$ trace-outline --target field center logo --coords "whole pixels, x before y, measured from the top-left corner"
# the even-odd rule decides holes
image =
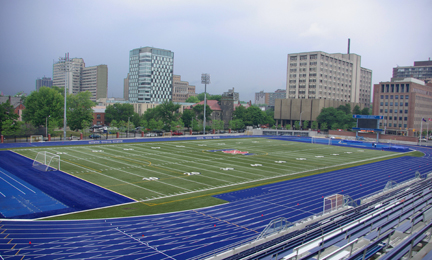
[[[247,152],[249,151],[242,151],[235,149],[219,149],[217,150],[207,150],[207,152],[222,152],[227,154],[231,154],[236,155],[234,154],[249,155],[255,155],[252,153]]]
[[[225,150],[227,151],[222,151],[223,153],[232,154],[240,154],[244,155],[249,153],[247,151],[231,150]]]

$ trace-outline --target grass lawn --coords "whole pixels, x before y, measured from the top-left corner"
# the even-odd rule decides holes
[[[104,218],[151,214],[176,211],[220,204],[225,201],[211,197],[213,195],[325,172],[403,155],[397,153],[374,150],[274,140],[263,138],[243,138],[239,139],[231,139],[115,144],[83,146],[51,147],[24,149],[14,149],[14,151],[33,159],[40,150],[55,153],[61,153],[61,170],[80,178],[138,201],[134,203],[51,218],[58,219]],[[251,155],[224,153],[222,149],[233,149],[243,152],[247,152]],[[190,175],[184,173],[200,173]]]

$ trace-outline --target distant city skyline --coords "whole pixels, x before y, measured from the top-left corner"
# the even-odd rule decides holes
[[[219,94],[233,88],[238,92],[242,101],[254,100],[255,93],[260,91],[271,92],[286,88],[287,72],[287,54],[292,53],[319,51],[330,53],[347,53],[347,39],[351,38],[351,52],[362,56],[362,66],[373,71],[372,84],[389,81],[395,66],[411,66],[414,61],[425,61],[432,57],[431,36],[432,21],[427,19],[432,8],[432,2],[425,0],[411,2],[401,1],[285,1],[222,1],[212,2],[180,1],[157,2],[137,1],[105,1],[97,0],[88,2],[43,0],[39,1],[18,0],[0,2],[0,34],[3,40],[0,52],[2,59],[0,70],[0,90],[5,95],[13,95],[20,91],[28,93],[35,90],[35,80],[43,75],[52,77],[52,64],[69,51],[71,57],[81,57],[89,64],[106,64],[110,69],[108,77],[108,97],[123,97],[123,81],[129,70],[129,51],[138,47],[150,46],[170,50],[176,54],[173,74],[181,75],[182,79],[196,86],[196,93],[204,92],[204,86],[200,82],[201,73],[209,73],[212,77],[212,84],[207,87],[208,93]],[[41,18],[40,13],[50,14]]]

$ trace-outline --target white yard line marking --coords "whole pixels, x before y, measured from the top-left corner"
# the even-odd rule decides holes
[[[24,194],[27,194],[21,190],[3,178],[1,176],[0,179],[1,179],[13,187],[19,191]]]

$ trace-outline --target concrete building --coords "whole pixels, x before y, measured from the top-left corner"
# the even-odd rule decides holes
[[[235,98],[235,93],[233,88],[233,91],[224,92],[222,95],[220,104],[221,110],[222,115],[221,116],[222,121],[223,119],[224,125],[224,129],[229,129],[229,123],[232,119],[233,111],[234,113],[235,108],[234,104],[239,104],[238,100],[236,103]]]
[[[129,56],[129,96],[128,100],[133,103],[161,103],[167,100],[172,100],[173,76],[174,53],[170,51],[151,47],[144,47],[131,50]]]
[[[41,80],[39,77],[36,81],[36,91],[39,91],[40,88],[44,86],[47,87],[52,87],[53,85],[53,80],[50,78],[44,76]]]
[[[262,105],[275,106],[275,103],[276,99],[285,99],[286,97],[286,90],[282,89],[279,89],[274,92],[267,92],[261,91],[257,93],[255,93],[255,104],[258,105]]]
[[[406,78],[414,78],[422,80],[428,80],[432,79],[432,62],[430,59],[427,61],[416,61],[414,62],[414,66],[405,66],[393,68],[393,72],[392,81],[398,81],[402,80]]]
[[[342,105],[350,104],[352,109],[357,105],[362,109],[365,107],[364,104],[347,102],[328,99],[297,99],[290,98],[286,99],[277,99],[275,103],[275,108],[274,117],[276,125],[284,127],[289,124],[289,125],[293,126],[295,121],[301,121],[302,123],[306,120],[310,122],[315,121],[318,116],[323,108],[334,107],[336,108]]]
[[[238,103],[240,99],[239,98],[239,93],[234,91],[234,88],[230,89],[229,88],[228,92],[224,92],[222,95],[222,96],[226,95],[224,96],[228,96],[232,97],[235,103]]]
[[[91,91],[92,95],[91,101],[95,101],[100,98],[106,98],[108,93],[107,94],[108,88],[107,90],[108,82],[108,70],[107,65],[97,65],[99,66],[85,67],[82,70],[81,79],[80,92]]]
[[[80,92],[89,91],[92,93],[91,101],[95,101],[100,98],[106,98],[108,91],[108,70],[107,65],[101,65],[89,67],[85,67],[84,59],[80,58],[73,58],[63,63],[61,62],[54,63],[53,68],[53,86],[66,87],[69,94],[76,94]],[[69,68],[67,73],[65,71],[65,67]]]
[[[179,75],[173,75],[173,84],[172,101],[175,102],[186,102],[187,99],[191,96],[196,96],[195,90],[195,86],[191,85],[186,81],[181,81],[181,76]]]
[[[105,116],[105,114],[106,106],[96,106],[92,108],[93,110],[93,120],[92,125],[95,126],[101,126],[106,125]]]
[[[380,124],[380,128],[385,129],[386,133],[413,136],[415,131],[419,131],[420,129],[422,118],[432,118],[432,83],[427,84],[422,80],[411,78],[407,78],[402,80],[396,80],[388,82],[382,82],[374,85],[373,94],[373,115],[382,115],[384,118]]]
[[[295,99],[318,99],[331,100],[354,103],[360,103],[367,107],[370,107],[371,94],[372,71],[361,66],[361,56],[354,54],[344,54],[338,53],[330,54],[319,51],[314,52],[308,52],[288,54],[287,71],[287,78],[286,89],[287,93],[286,98]]]

